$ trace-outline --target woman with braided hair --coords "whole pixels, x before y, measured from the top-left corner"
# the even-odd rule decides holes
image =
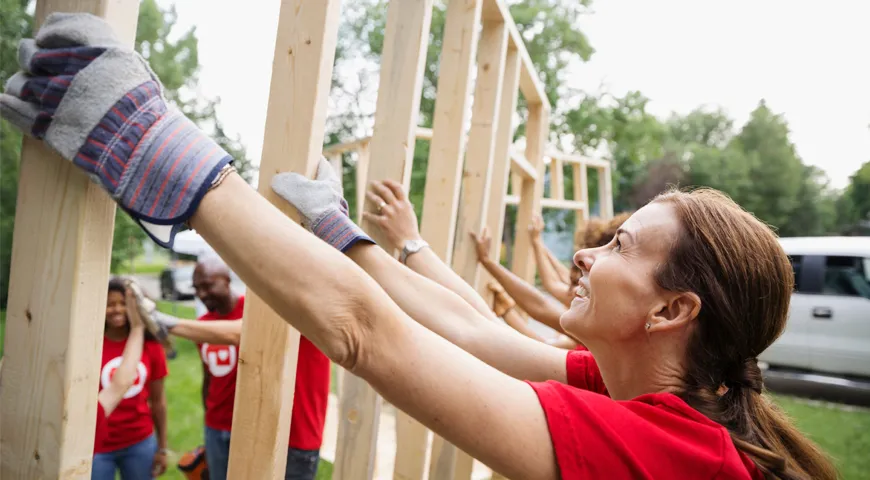
[[[302,226],[293,222],[234,173],[229,155],[166,101],[158,81],[137,53],[123,47],[105,21],[83,14],[49,15],[34,41],[25,41],[18,57],[24,72],[11,78],[0,100],[2,116],[92,176],[160,245],[171,247],[175,233],[186,225],[195,228],[261,299],[334,361],[371,384],[384,399],[503,475],[517,479],[598,478],[836,479],[836,472],[829,460],[782,415],[766,396],[756,358],[784,331],[794,280],[790,262],[770,228],[720,193],[710,190],[664,193],[633,214],[606,246],[578,250],[573,259],[582,274],[570,308],[561,318],[563,328],[586,345],[590,352],[568,351],[539,343],[491,320],[495,316],[473,289],[441,262],[430,262],[428,279],[397,261],[348,218],[340,180],[324,158],[313,180],[291,172],[274,176],[271,188],[300,211]],[[404,204],[404,191],[377,188],[373,200],[383,214]]]

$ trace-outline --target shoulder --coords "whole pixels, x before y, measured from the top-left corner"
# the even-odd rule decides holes
[[[733,449],[727,431],[687,405],[673,394],[651,394],[641,396],[629,401],[615,401],[607,396],[551,381],[544,383],[532,383],[544,410],[559,465],[564,478],[635,478],[639,477],[672,478],[676,476],[696,478],[712,478],[721,472]]]
[[[566,374],[567,384],[576,388],[592,391],[600,394],[607,395],[608,393],[596,361],[592,353],[584,347],[579,347],[568,352],[566,358]]]

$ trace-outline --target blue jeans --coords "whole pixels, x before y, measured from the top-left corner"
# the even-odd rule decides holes
[[[210,480],[226,480],[229,456],[230,432],[217,430],[205,426],[205,448]],[[285,472],[285,480],[311,480],[315,478],[319,461],[319,450],[300,450],[292,448],[288,450],[287,464]]]
[[[121,480],[152,480],[151,475],[153,460],[158,448],[156,437],[152,434],[142,441],[131,446],[110,452],[95,454],[92,463],[92,480],[115,480],[116,470],[120,470]]]

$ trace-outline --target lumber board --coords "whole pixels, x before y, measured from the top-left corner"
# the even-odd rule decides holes
[[[495,151],[505,63],[508,43],[508,32],[503,21],[485,21],[480,34],[477,59],[477,74],[467,152],[462,174],[461,199],[457,213],[457,235],[455,239],[452,266],[453,270],[469,284],[475,286],[481,269],[476,254],[474,242],[468,233],[479,232],[486,225],[493,160]],[[466,454],[436,435],[433,441],[432,460],[429,475],[430,480],[452,480],[455,474],[456,460]]]
[[[613,208],[612,185],[611,171],[609,166],[598,169],[599,193],[599,199],[601,207],[600,213],[603,218],[610,219],[614,216]]]
[[[553,157],[550,166],[550,178],[551,184],[550,197],[557,200],[564,200],[564,170],[562,161],[557,157]]]
[[[22,146],[16,211],[13,236],[0,409],[0,477],[11,480],[41,478],[90,479],[107,290],[114,222],[115,204],[105,192],[69,162],[36,140],[26,138]],[[135,36],[139,3],[134,0],[38,0],[35,10],[35,30],[53,12],[88,12],[107,19],[122,42],[132,46]]]
[[[572,169],[574,184],[574,200],[579,201],[584,203],[585,207],[582,212],[578,211],[575,220],[575,249],[578,247],[576,239],[576,233],[582,230],[585,226],[589,219],[587,166],[583,165],[578,165],[574,164]]]
[[[358,157],[357,161],[355,178],[356,192],[356,201],[357,223],[362,224],[362,214],[364,210],[366,195],[366,189],[370,159],[369,143],[365,142],[359,146],[357,151]]]
[[[598,159],[576,154],[570,154],[555,150],[548,150],[546,154],[545,163],[549,164],[554,158],[557,158],[566,164],[576,164],[585,165],[589,167],[600,168],[609,167],[609,162],[602,159]]]
[[[466,143],[465,127],[469,116],[469,107],[471,103],[472,69],[477,52],[481,6],[482,0],[451,0],[447,8],[442,49],[439,65],[439,74],[432,133],[425,185],[421,233],[436,254],[447,264],[451,264],[462,170]]]
[[[399,179],[407,190],[410,182],[424,67],[428,45],[433,0],[409,0],[400,2],[389,2],[388,7],[373,135],[369,146],[371,158],[377,159],[368,165],[367,179],[372,180]],[[335,478],[348,479],[371,479],[373,475],[380,401],[375,391],[360,378],[347,374],[344,380],[345,391],[352,390],[358,392],[353,405],[342,404]],[[388,245],[381,230],[363,220],[362,227],[380,245]],[[366,201],[365,208],[371,212],[376,212],[376,206]],[[418,430],[426,431],[420,426]]]
[[[537,176],[537,171],[526,158],[523,153],[513,149],[511,149],[510,154],[511,169],[516,173],[528,179],[536,180]]]
[[[509,48],[506,55],[496,138],[496,143],[493,161],[489,205],[486,224],[490,234],[494,240],[494,246],[490,252],[490,258],[496,262],[500,262],[501,241],[504,230],[506,199],[512,163],[509,153],[512,138],[514,133],[513,116],[516,110],[518,97],[518,87],[520,66],[517,49]],[[488,304],[492,304],[492,294],[486,286],[493,278],[488,272],[482,269],[478,278],[477,290]]]
[[[263,144],[258,192],[297,222],[299,217],[294,208],[272,191],[270,184],[274,174],[285,171],[294,171],[314,176],[321,155],[327,106],[337,36],[340,0],[294,1],[281,2]],[[249,290],[246,300],[241,338],[228,472],[228,478],[284,478],[298,354],[299,334],[253,292]]]
[[[543,159],[543,154],[549,131],[549,110],[540,105],[530,105],[528,119],[526,125],[526,148],[525,155],[531,165],[535,166],[537,173],[537,180],[524,179],[519,193],[520,199],[517,215],[517,232],[524,232],[532,220],[533,215],[541,213],[541,203],[543,191],[543,182],[545,167]],[[534,282],[535,270],[529,235],[518,234],[515,243],[512,261],[512,271],[528,282]]]
[[[485,0],[482,15],[484,20],[496,21],[501,20],[505,22],[509,34],[511,46],[517,49],[521,65],[520,88],[527,103],[541,105],[546,111],[550,109],[549,101],[544,88],[543,83],[537,75],[536,69],[526,48],[522,37],[510,13],[508,6],[504,0]]]
[[[435,253],[448,265],[451,261],[466,139],[464,128],[468,119],[471,100],[472,70],[477,51],[482,0],[450,0],[447,7],[441,54],[439,61],[439,78],[432,129],[417,128],[417,139],[429,134],[430,148],[424,197],[421,233]],[[394,472],[394,479],[423,479],[428,466],[430,432],[418,422],[403,412],[397,410],[397,445]]]

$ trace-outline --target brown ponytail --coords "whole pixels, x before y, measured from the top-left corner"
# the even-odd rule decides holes
[[[692,407],[728,429],[735,446],[749,456],[768,479],[837,479],[836,469],[819,448],[799,432],[790,421],[764,394],[763,378],[756,359],[781,333],[787,319],[794,278],[790,262],[770,229],[721,193],[703,188],[692,192],[666,192],[653,201],[671,204],[682,224],[682,233],[672,248],[669,259],[657,272],[656,280],[662,288],[672,291],[692,291],[698,295],[702,304],[687,353],[687,369],[683,399]]]

